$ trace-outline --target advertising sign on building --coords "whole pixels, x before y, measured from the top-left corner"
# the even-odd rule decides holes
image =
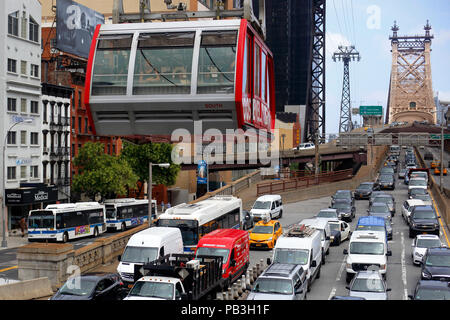
[[[104,24],[105,19],[103,15],[89,8],[70,0],[57,0],[56,7],[57,7],[56,18],[56,48],[61,51],[73,54],[84,58],[88,58],[91,44],[96,25],[99,24]]]
[[[197,175],[197,184],[207,184],[208,180],[208,176],[207,164],[204,160],[200,160],[198,164]]]

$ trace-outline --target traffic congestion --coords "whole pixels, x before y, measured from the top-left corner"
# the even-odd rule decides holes
[[[216,299],[216,292],[222,292],[243,275],[247,269],[257,261],[264,260],[267,266],[253,284],[246,296],[246,300],[444,300],[450,298],[450,252],[447,233],[440,223],[440,217],[429,191],[429,169],[420,168],[413,149],[391,149],[375,180],[361,183],[355,190],[339,190],[331,197],[284,204],[280,195],[265,195],[257,198],[250,210],[242,210],[242,199],[230,196],[217,196],[192,204],[181,204],[168,209],[155,220],[155,226],[136,233],[129,240],[121,256],[115,273],[82,275],[79,279],[69,279],[51,299],[150,300],[185,300]],[[110,212],[108,217],[117,219],[117,215]],[[78,280],[81,286],[69,285]]]

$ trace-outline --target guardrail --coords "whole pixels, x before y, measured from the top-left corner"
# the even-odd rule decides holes
[[[330,172],[293,179],[283,180],[272,182],[266,183],[262,183],[257,185],[257,196],[268,194],[278,193],[290,191],[298,189],[307,188],[311,186],[326,183],[334,182],[342,180],[351,179],[353,176],[353,169],[345,169],[347,170],[342,170]]]

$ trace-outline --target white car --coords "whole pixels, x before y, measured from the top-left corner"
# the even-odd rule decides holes
[[[341,220],[337,220],[329,219],[328,221],[330,226],[331,232],[330,240],[337,245],[350,238],[351,233],[350,229],[350,225],[348,223]],[[335,235],[338,231],[340,234],[340,239],[339,243],[335,242]]]
[[[411,246],[412,248],[412,253],[411,253],[414,265],[415,264],[420,264],[422,263],[422,259],[425,254],[427,249],[433,247],[443,247],[443,245],[441,241],[440,240],[439,236],[435,235],[425,234],[420,234],[422,235],[417,235],[413,241]]]
[[[307,142],[309,143],[303,143],[299,144],[296,148],[293,149],[295,150],[305,150],[314,149],[315,147],[314,143]]]
[[[409,199],[404,202],[402,206],[402,215],[406,222],[408,223],[409,219],[409,217],[414,207],[418,205],[425,205],[425,203],[423,200],[415,199]]]

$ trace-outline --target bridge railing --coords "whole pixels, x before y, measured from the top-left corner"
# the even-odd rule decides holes
[[[257,185],[257,196],[268,194],[273,194],[290,191],[303,188],[308,188],[309,186],[339,181],[347,179],[351,179],[353,176],[353,169],[345,169],[347,170],[342,170],[324,173],[316,175],[311,175],[303,177],[292,179],[261,183]]]

